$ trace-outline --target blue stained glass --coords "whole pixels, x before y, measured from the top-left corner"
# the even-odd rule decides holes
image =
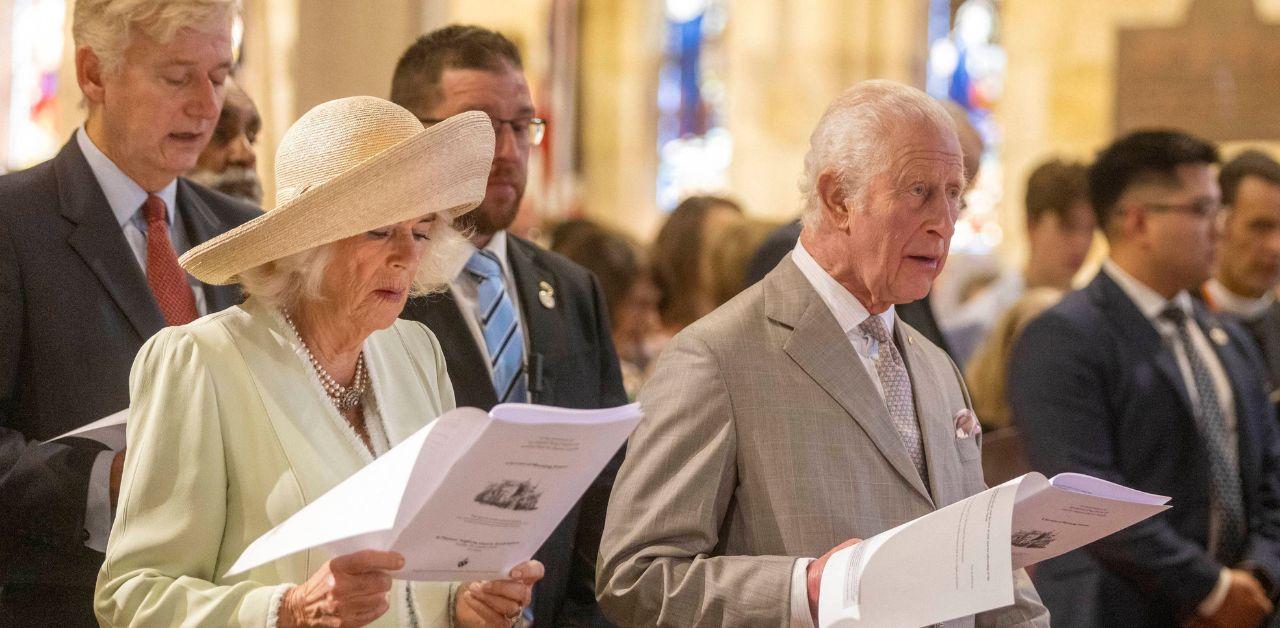
[[[659,71],[656,99],[658,113],[657,130],[657,148],[659,156],[656,190],[658,206],[669,211],[685,196],[694,193],[724,190],[726,186],[732,146],[730,133],[723,126],[723,77],[716,63],[724,58],[719,49],[726,20],[724,0],[690,1],[675,2],[676,11],[669,1],[664,46],[664,61]]]

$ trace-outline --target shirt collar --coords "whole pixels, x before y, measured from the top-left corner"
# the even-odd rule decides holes
[[[507,235],[505,230],[498,230],[489,240],[484,249],[494,254],[502,264],[505,270],[507,255]]]
[[[509,278],[511,275],[511,271],[507,255],[507,246],[508,242],[506,230],[500,230],[493,235],[483,249],[491,253],[497,258],[504,276]],[[455,280],[463,276],[463,268],[459,268],[458,274],[455,276]],[[482,250],[472,246],[472,254],[477,251]]]
[[[843,286],[827,273],[806,250],[798,240],[792,254],[793,261],[825,303],[846,335],[852,332],[862,333],[857,327],[871,316],[866,307]],[[887,310],[878,315],[885,326],[892,333],[894,322],[894,306],[890,306]]]
[[[149,194],[125,173],[95,145],[82,126],[76,133],[76,139],[79,147],[101,188],[116,218],[118,224],[122,227],[137,215]],[[176,179],[156,193],[165,203],[167,208],[169,224],[174,224],[174,213],[176,205],[176,189],[177,183]]]
[[[1103,271],[1107,273],[1138,308],[1141,313],[1149,320],[1154,322],[1171,302],[1190,317],[1193,313],[1191,298],[1188,292],[1184,290],[1180,291],[1171,299],[1166,299],[1154,290],[1134,277],[1108,258],[1103,264]]]
[[[1250,321],[1255,320],[1263,315],[1277,299],[1272,291],[1259,298],[1251,298],[1239,295],[1235,293],[1213,278],[1206,283],[1205,289],[1214,309],[1229,313]]]

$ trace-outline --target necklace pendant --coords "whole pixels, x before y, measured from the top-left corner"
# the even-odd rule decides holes
[[[353,409],[359,405],[362,394],[361,390],[352,388],[343,392],[337,400],[340,407],[344,410],[348,410]]]

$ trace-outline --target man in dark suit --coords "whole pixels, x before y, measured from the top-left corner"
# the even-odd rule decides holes
[[[1206,311],[1189,296],[1209,277],[1221,194],[1212,170],[1218,154],[1211,145],[1179,132],[1153,131],[1125,136],[1101,152],[1089,172],[1090,197],[1111,251],[1098,277],[1029,324],[1014,349],[1008,389],[1015,423],[1021,427],[1032,466],[1043,473],[1080,472],[1172,498],[1173,509],[1078,550],[1039,565],[1035,583],[1057,626],[1258,626],[1272,610],[1280,567],[1280,492],[1276,474],[1280,445],[1256,350],[1242,330]]]
[[[89,441],[41,442],[129,406],[128,375],[137,349],[157,330],[234,304],[238,297],[234,289],[201,285],[180,270],[177,254],[251,218],[258,210],[176,177],[191,167],[213,130],[222,100],[222,83],[230,69],[232,2],[176,4],[167,24],[135,21],[135,15],[153,15],[160,1],[138,3],[127,33],[114,32],[102,0],[79,0],[75,15],[77,77],[89,109],[85,124],[51,161],[0,178],[0,353],[0,615],[0,626],[96,626],[90,602],[110,527],[123,455]]]
[[[598,408],[626,404],[618,362],[612,343],[602,293],[594,277],[582,267],[505,231],[514,219],[525,187],[529,149],[540,142],[544,123],[536,117],[516,47],[502,35],[478,27],[450,26],[423,36],[407,50],[397,65],[392,87],[392,100],[413,111],[427,126],[464,110],[483,110],[493,119],[497,142],[485,200],[455,225],[468,234],[475,250],[447,293],[409,301],[403,316],[425,324],[440,338],[459,405],[489,409],[497,403],[525,401],[572,408]],[[621,460],[614,461],[534,556],[546,565],[546,575],[534,588],[532,604],[523,621],[539,626],[605,625],[594,598],[594,566],[612,479]]]
[[[1211,308],[1228,316],[1242,325],[1256,341],[1267,365],[1272,402],[1280,402],[1280,307],[1274,291],[1280,282],[1280,164],[1264,153],[1250,149],[1224,165],[1219,177],[1224,205],[1221,250],[1213,277],[1203,287],[1202,295]]]

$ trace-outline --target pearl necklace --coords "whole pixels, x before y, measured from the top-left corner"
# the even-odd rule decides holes
[[[289,313],[283,311],[283,317],[304,349],[305,354],[319,378],[322,386],[331,403],[341,412],[347,412],[360,406],[364,395],[369,387],[369,378],[366,371],[363,351],[357,358],[356,369],[351,385],[346,387],[339,385],[314,356],[311,350],[301,336]]]

